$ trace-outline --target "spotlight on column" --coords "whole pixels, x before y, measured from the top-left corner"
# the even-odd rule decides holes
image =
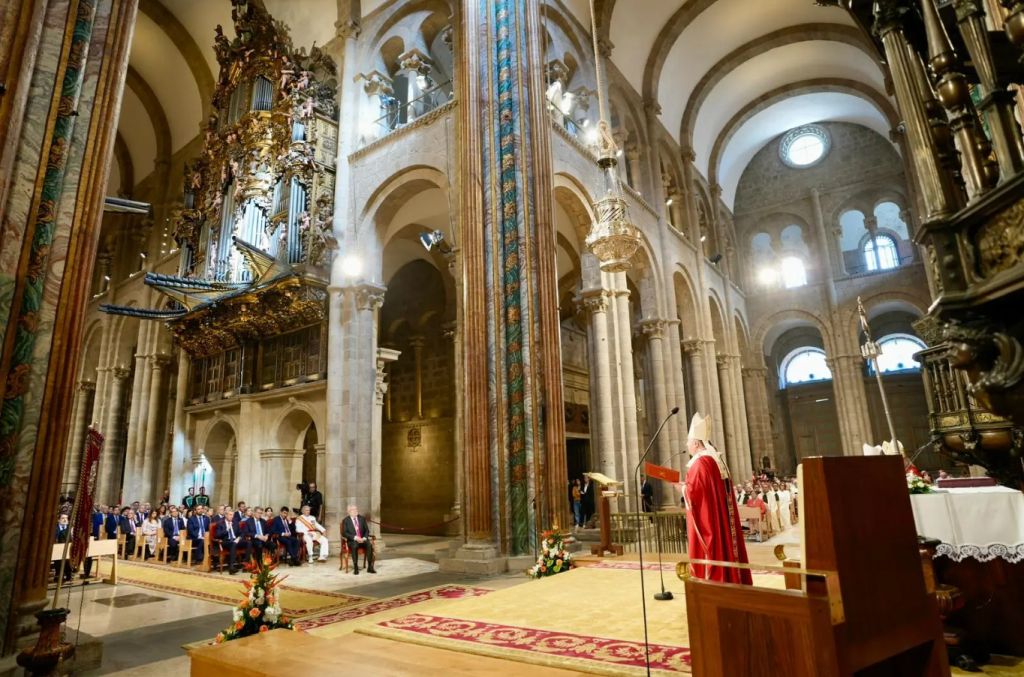
[[[722,260],[723,256],[721,253],[716,253],[709,259],[712,264],[718,264]]]
[[[361,275],[363,267],[361,259],[353,254],[349,254],[342,259],[341,264],[341,269],[344,276],[351,279],[357,278]]]
[[[426,250],[430,251],[436,247],[442,254],[447,254],[451,252],[451,248],[446,241],[444,233],[438,229],[433,231],[425,231],[419,235],[419,240]]]

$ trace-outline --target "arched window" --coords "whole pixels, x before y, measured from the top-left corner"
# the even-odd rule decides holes
[[[780,367],[780,388],[785,388],[793,384],[832,380],[832,373],[826,362],[825,352],[819,348],[809,347],[801,347],[789,353],[783,360]]]
[[[802,260],[796,257],[784,257],[781,262],[781,274],[784,286],[788,289],[802,286],[807,284],[806,271]]]
[[[866,241],[863,248],[866,265],[869,271],[893,269],[899,265],[899,257],[897,247],[894,239],[888,235],[878,234]]]
[[[920,363],[913,359],[913,355],[917,352],[926,348],[925,344],[917,337],[907,334],[892,334],[881,339],[878,343],[881,353],[878,358],[878,366],[881,373],[920,370]]]

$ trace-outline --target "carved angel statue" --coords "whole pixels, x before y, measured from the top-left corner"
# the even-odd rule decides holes
[[[312,117],[314,109],[314,102],[313,98],[307,98],[302,105],[301,110],[301,114],[302,118],[307,119]]]
[[[281,72],[281,76],[279,84],[279,89],[282,91],[287,91],[288,84],[292,81],[295,71],[291,69],[283,69]]]
[[[328,233],[325,229],[326,222],[319,218],[313,223],[310,218],[308,212],[304,212],[300,225],[300,232],[307,263],[314,266],[319,266],[325,263],[328,240]]]
[[[224,34],[223,29],[221,25],[217,25],[215,29],[215,43],[214,48],[216,56],[219,62],[227,61],[228,53],[230,49],[230,42]]]
[[[305,90],[309,86],[310,80],[310,72],[307,70],[303,70],[299,78],[296,82],[296,88],[299,90]]]
[[[597,125],[597,145],[599,153],[602,157],[615,157],[618,151],[618,147],[611,132],[608,125],[604,120],[600,120]]]

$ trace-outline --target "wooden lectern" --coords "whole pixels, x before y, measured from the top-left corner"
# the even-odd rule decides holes
[[[607,551],[619,555],[624,554],[622,545],[612,543],[609,498],[615,498],[624,494],[619,488],[623,483],[596,472],[587,472],[587,476],[600,487],[600,499],[597,503],[599,518],[601,544],[591,546],[591,554],[603,557]]]
[[[901,456],[805,458],[800,467],[800,508],[804,569],[786,568],[790,575],[799,572],[803,578],[803,590],[778,590],[709,582],[684,575],[694,676],[699,677],[758,676],[817,677],[946,677],[950,674],[936,602],[926,589]],[[753,569],[783,568],[746,565]]]

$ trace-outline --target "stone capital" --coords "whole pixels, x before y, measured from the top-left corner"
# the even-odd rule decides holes
[[[393,92],[393,82],[391,78],[376,70],[365,73],[357,74],[354,79],[357,82],[361,80],[364,82],[363,87],[365,93],[370,96],[385,95],[391,95]]]
[[[113,376],[117,380],[122,380],[127,379],[131,372],[128,368],[120,366],[112,368],[111,372]]]
[[[642,332],[649,340],[659,340],[663,339],[667,324],[665,320],[657,318],[643,319],[639,324]]]
[[[601,57],[606,59],[610,58],[615,45],[607,37],[599,37],[597,43],[598,51]]]
[[[685,339],[680,342],[684,352],[689,355],[695,355],[701,353],[703,350],[703,342],[698,339]]]
[[[414,335],[409,338],[409,344],[413,349],[422,350],[426,343],[426,338],[422,335]]]
[[[694,149],[690,146],[682,146],[680,150],[680,154],[682,159],[686,162],[691,163],[695,162],[696,158],[696,154]]]
[[[375,311],[381,307],[384,301],[386,287],[369,283],[365,283],[352,287],[355,297],[357,309],[364,310]]]
[[[581,309],[590,314],[606,312],[608,307],[609,292],[601,289],[596,290],[590,290],[582,292],[575,300]]]
[[[346,40],[358,38],[361,33],[361,24],[358,19],[350,19],[336,22],[335,25],[337,35]]]
[[[399,67],[403,70],[407,70],[414,71],[421,75],[426,75],[431,71],[432,61],[428,56],[418,49],[413,48],[398,56],[398,61]]]
[[[171,366],[173,360],[171,355],[160,353],[150,355],[151,365],[151,369],[158,370]]]
[[[93,381],[84,380],[78,382],[77,386],[78,390],[84,392],[95,391],[96,387],[96,383]]]
[[[457,335],[458,326],[456,321],[450,321],[442,324],[442,334],[445,339],[449,341],[454,342]]]
[[[766,378],[768,371],[766,367],[761,366],[757,367],[742,367],[742,373],[744,377],[755,378]]]
[[[662,109],[660,104],[657,100],[651,99],[645,99],[643,103],[643,109],[648,116],[655,117],[662,113]]]

